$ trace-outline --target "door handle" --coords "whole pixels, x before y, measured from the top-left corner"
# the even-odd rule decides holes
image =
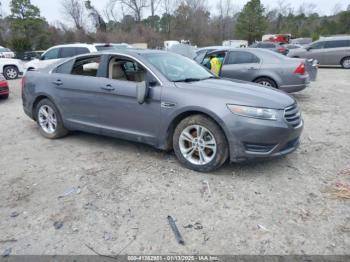
[[[63,83],[60,79],[56,79],[58,80],[51,82],[54,84],[58,86],[64,85],[63,84]]]
[[[256,70],[258,69],[254,67],[250,67],[250,68],[247,69],[249,70]]]
[[[101,87],[102,90],[111,91],[115,90],[114,86],[113,88],[112,85],[107,85],[103,87]]]

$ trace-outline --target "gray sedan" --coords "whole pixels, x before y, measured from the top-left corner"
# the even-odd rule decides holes
[[[277,88],[289,93],[301,91],[309,85],[310,81],[310,75],[308,70],[318,71],[316,65],[310,64],[304,59],[289,58],[271,51],[262,49],[250,48],[246,48],[244,49],[234,49],[218,50],[207,54],[201,64],[209,68],[210,70],[210,58],[214,56],[218,57],[222,62],[220,77],[248,81],[271,87]],[[313,75],[315,78],[315,71]]]
[[[37,122],[41,134],[46,138],[53,139],[63,137],[72,129],[145,143],[164,150],[174,150],[177,157],[184,166],[197,171],[208,172],[220,167],[228,159],[233,162],[257,158],[275,157],[289,154],[297,148],[303,127],[303,121],[296,101],[285,93],[253,84],[236,82],[231,80],[218,79],[193,60],[178,55],[160,51],[141,50],[113,51],[82,55],[65,61],[41,71],[28,71],[23,81],[22,99],[25,113]]]

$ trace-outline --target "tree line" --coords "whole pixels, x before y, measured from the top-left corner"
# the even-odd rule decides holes
[[[322,36],[338,34],[350,34],[350,6],[344,11],[335,5],[333,15],[322,16],[315,12],[315,5],[309,4],[303,4],[297,9],[292,9],[291,5],[282,0],[273,8],[263,6],[260,0],[249,0],[241,11],[234,7],[234,0],[218,0],[215,7],[210,7],[206,0],[109,0],[105,10],[98,10],[90,0],[60,0],[62,16],[66,22],[58,22],[49,24],[41,14],[39,8],[31,3],[31,0],[10,0],[10,14],[5,16],[1,10],[0,17],[0,45],[8,47],[18,52],[30,50],[43,50],[57,44],[77,42],[108,42],[147,43],[150,48],[161,47],[164,40],[189,40],[197,46],[221,45],[222,41],[232,39],[240,39],[247,40],[251,43],[257,40],[261,40],[262,35],[268,33],[291,33],[293,37],[310,37],[315,40]]]

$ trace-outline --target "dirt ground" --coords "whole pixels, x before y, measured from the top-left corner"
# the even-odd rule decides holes
[[[91,248],[97,252],[110,255],[123,254],[336,254],[350,254],[350,199],[346,199],[346,186],[350,184],[350,71],[329,68],[320,70],[318,81],[306,90],[295,96],[303,110],[305,126],[301,147],[294,153],[284,158],[265,162],[227,165],[215,173],[207,174],[196,173],[180,166],[173,154],[165,153],[144,145],[82,133],[73,133],[64,139],[52,141],[43,138],[39,133],[36,124],[23,113],[20,94],[20,80],[10,83],[11,95],[9,100],[0,100],[0,254],[11,247],[11,254],[93,254]],[[185,246],[177,244],[167,221],[168,214],[174,217],[185,241]]]

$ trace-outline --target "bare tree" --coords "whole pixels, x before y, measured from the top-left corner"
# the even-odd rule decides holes
[[[162,0],[150,0],[151,14],[152,16],[156,16],[155,15],[160,5],[161,1]]]
[[[225,40],[226,36],[227,27],[229,26],[230,19],[229,19],[233,13],[233,9],[232,0],[219,0],[218,5],[217,3],[217,8],[219,12],[219,23],[221,40]]]
[[[122,5],[126,6],[128,8],[132,11],[136,21],[139,22],[141,21],[142,17],[142,10],[149,6],[148,5],[147,0],[119,0]],[[119,1],[118,0],[114,0],[117,1]]]
[[[85,31],[84,30],[84,3],[80,0],[63,0],[61,4],[65,15],[71,20],[72,20],[77,30]]]

